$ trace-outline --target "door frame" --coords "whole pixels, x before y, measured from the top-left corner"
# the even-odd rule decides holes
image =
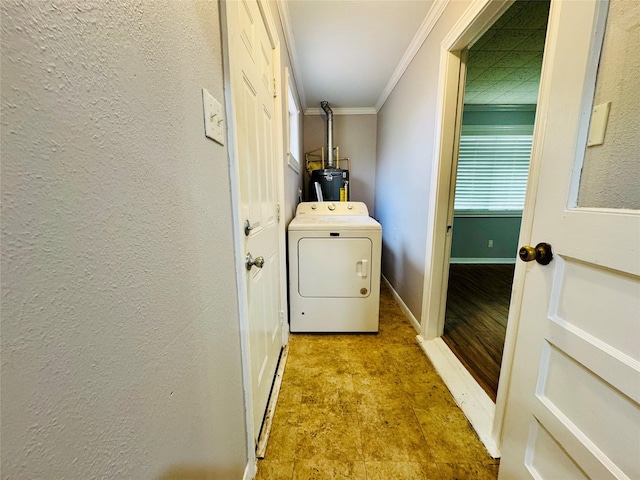
[[[459,80],[466,69],[464,51],[475,43],[516,0],[475,0],[442,41],[440,55],[436,132],[427,219],[427,240],[425,260],[425,276],[419,342],[445,382],[492,457],[499,457],[503,423],[511,374],[516,336],[522,299],[525,268],[522,262],[516,263],[497,398],[494,404],[440,337],[443,336],[447,294],[448,266],[450,258],[451,232],[447,227],[453,223],[453,172],[457,162],[458,137],[462,116],[462,96],[465,84]],[[536,153],[543,128],[539,121],[546,116],[546,102],[544,98],[548,91],[544,84],[544,72],[549,56],[553,56],[552,39],[547,38],[543,63],[534,131],[534,139],[519,240],[520,245],[530,243],[539,171],[539,160]]]
[[[236,287],[238,294],[239,323],[241,350],[241,365],[243,381],[247,459],[243,480],[253,479],[256,474],[257,468],[256,446],[253,439],[254,431],[254,424],[252,411],[253,399],[250,356],[248,295],[245,279],[246,272],[244,240],[240,186],[242,180],[239,167],[236,127],[234,122],[235,114],[235,105],[233,99],[230,65],[231,49],[229,38],[230,25],[227,15],[227,3],[235,0],[223,0],[219,3],[222,38],[222,44],[225,104],[225,111],[227,127],[228,163],[230,176],[234,241],[234,252],[236,272]],[[274,89],[276,96],[274,111],[274,143],[276,163],[278,223],[279,286],[280,290],[279,309],[283,347],[288,343],[289,334],[287,321],[288,317],[286,255],[285,229],[282,208],[285,203],[284,188],[285,175],[284,154],[285,150],[283,130],[283,106],[282,75],[281,46],[273,15],[268,0],[256,0],[274,52]]]

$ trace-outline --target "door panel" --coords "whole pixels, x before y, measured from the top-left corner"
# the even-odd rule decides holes
[[[238,3],[238,9],[237,13],[239,17],[236,25],[240,30],[240,37],[244,45],[244,50],[247,54],[253,60],[255,46],[255,9],[251,10],[250,3],[243,1]]]
[[[254,229],[259,229],[261,220],[256,207],[260,205],[260,190],[259,177],[251,173],[259,170],[258,154],[258,136],[256,116],[258,105],[257,93],[249,79],[243,76],[239,87],[235,94],[238,98],[237,113],[237,120],[238,152],[240,176],[241,180],[240,184],[243,218],[247,218]]]
[[[566,453],[559,444],[537,420],[532,418],[529,439],[529,450],[531,454],[526,460],[526,464],[528,469],[537,473],[539,478],[548,479],[582,479],[589,480],[585,474]]]
[[[546,242],[552,245],[554,258],[548,266],[531,263],[518,265],[516,276],[524,274],[524,292],[516,341],[511,381],[508,388],[500,473],[500,479],[544,478],[640,478],[640,435],[640,248],[640,212],[636,210],[615,210],[577,207],[575,191],[584,156],[598,63],[608,6],[607,2],[590,0],[579,2],[552,2],[548,43],[543,69],[540,103],[532,159],[540,164],[537,193],[532,203],[534,213],[529,243]]]
[[[596,338],[618,351],[620,355],[629,357],[629,362],[640,361],[640,324],[628,312],[640,312],[640,286],[634,278],[619,272],[581,263],[573,260],[568,260],[562,264],[552,294],[550,314],[555,321],[578,333],[581,337]],[[602,293],[603,288],[607,292],[603,299]],[[619,335],[619,332],[625,332],[624,336]]]
[[[246,272],[246,279],[248,301],[250,366],[251,373],[254,428],[254,440],[257,440],[265,413],[282,345],[279,271],[280,267],[279,246],[279,230],[277,214],[277,190],[274,117],[275,105],[273,86],[273,49],[258,5],[255,0],[226,2],[230,36],[230,66],[236,130],[236,145],[239,166],[242,221],[249,221],[251,228],[244,240],[245,255],[249,253],[255,258],[261,257],[265,260],[261,268],[254,266]]]
[[[639,430],[637,423],[629,420],[635,417],[637,407],[634,401],[619,390],[613,387],[592,370],[585,368],[585,364],[579,361],[580,355],[572,355],[574,350],[559,342],[557,345],[545,343],[543,347],[536,395],[539,402],[536,408],[541,419],[552,413],[568,429],[575,435],[593,443],[599,451],[598,455],[608,458],[622,470],[631,473],[631,478],[639,478],[638,463],[638,446],[636,442],[618,444],[618,437],[633,439]],[[607,412],[607,415],[594,415],[594,412]],[[568,384],[572,388],[567,391]]]
[[[276,192],[275,188],[277,184],[275,176],[276,168],[268,168],[263,164],[260,169],[261,183],[261,217],[264,221],[266,226],[272,226],[277,222],[275,204],[276,206]],[[263,147],[266,152],[273,152],[273,120],[270,112],[263,108],[262,115],[262,135]]]

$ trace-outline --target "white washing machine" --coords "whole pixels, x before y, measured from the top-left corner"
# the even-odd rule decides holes
[[[290,323],[290,332],[377,332],[379,323],[379,307],[381,248],[381,225],[369,216],[367,206],[361,202],[305,202],[298,205],[295,216],[288,228]]]

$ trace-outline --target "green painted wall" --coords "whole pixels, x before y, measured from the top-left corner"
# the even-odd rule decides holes
[[[469,259],[515,259],[517,254],[521,217],[480,217],[458,216],[454,218],[451,256],[452,260],[461,263]],[[493,240],[493,248],[488,247],[489,240]]]
[[[453,262],[477,261],[477,259],[515,259],[517,255],[521,216],[462,216],[456,215],[454,219],[451,257]],[[533,125],[535,117],[535,106],[530,105],[516,106],[492,106],[466,105],[463,115],[463,126],[480,125]],[[493,240],[493,247],[488,247],[489,240]]]

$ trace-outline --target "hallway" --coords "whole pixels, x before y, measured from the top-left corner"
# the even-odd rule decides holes
[[[258,480],[294,479],[298,480],[321,479],[470,479],[496,479],[499,462],[489,456],[431,364],[416,342],[414,331],[393,299],[387,287],[383,285],[381,290],[380,331],[377,335],[290,335],[290,349],[271,435],[264,459],[258,462]]]

